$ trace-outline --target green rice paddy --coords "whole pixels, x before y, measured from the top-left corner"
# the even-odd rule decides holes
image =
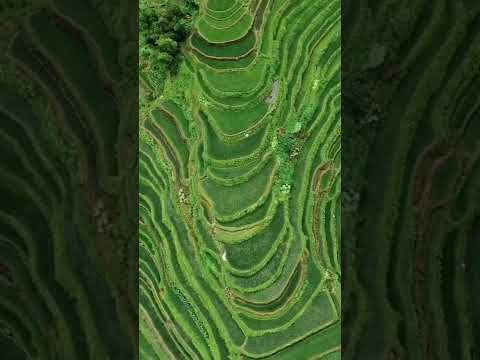
[[[140,163],[140,202],[141,222],[140,255],[141,359],[338,359],[340,346],[340,234],[339,230],[340,168],[339,154],[340,148],[340,1],[242,0],[201,0],[191,36],[183,46],[184,61],[180,65],[177,75],[168,80],[161,95],[150,102],[148,115],[141,122]]]

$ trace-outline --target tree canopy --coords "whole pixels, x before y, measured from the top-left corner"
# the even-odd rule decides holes
[[[181,55],[180,48],[180,44],[186,40],[191,31],[191,25],[193,16],[198,8],[194,1],[190,0],[172,1],[174,0],[140,0],[139,25],[139,33],[140,51],[139,55],[140,69],[144,71],[153,71],[158,73],[164,77],[170,72],[175,72]]]

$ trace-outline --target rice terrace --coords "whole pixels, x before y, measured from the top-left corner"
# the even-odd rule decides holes
[[[340,0],[140,0],[140,142],[139,199],[140,243],[139,284],[140,358],[145,359],[340,359],[341,326],[340,261],[340,128],[340,9]]]

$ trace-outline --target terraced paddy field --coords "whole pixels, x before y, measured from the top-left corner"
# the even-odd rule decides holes
[[[342,35],[342,177],[343,184],[342,213],[342,359],[460,359],[471,360],[480,358],[480,340],[479,286],[480,282],[479,241],[479,192],[480,188],[479,97],[480,3],[469,1],[391,1],[345,2],[342,11],[343,30]]]
[[[137,240],[137,145],[135,141],[138,131],[137,108],[128,100],[137,96],[136,58],[137,48],[135,41],[138,26],[122,15],[137,10],[124,4],[113,9],[107,4],[100,10],[92,1],[58,0],[40,1],[19,1],[0,1],[0,290],[0,358],[5,360],[44,359],[135,359],[138,347],[137,280],[138,251]],[[131,74],[128,59],[130,53],[136,70]],[[127,45],[120,49],[120,38]]]
[[[182,48],[184,59],[175,75],[160,89],[152,72],[141,73],[141,93],[150,96],[140,120],[140,200],[140,355],[142,359],[340,359],[340,279],[340,169],[340,0],[286,0],[200,0],[192,32]]]

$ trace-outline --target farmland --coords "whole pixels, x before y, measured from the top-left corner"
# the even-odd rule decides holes
[[[340,280],[340,194],[341,190],[340,131],[340,2],[327,0],[306,1],[274,0],[211,0],[199,2],[195,11],[181,17],[192,21],[189,35],[181,41],[180,53],[172,52],[177,45],[167,48],[177,68],[165,77],[165,67],[147,64],[140,70],[139,243],[139,280],[140,358],[148,359],[340,359]],[[161,4],[152,0],[150,12]],[[146,39],[145,49],[156,49]]]
[[[343,2],[342,21],[350,26],[343,27],[342,42],[342,252],[342,359],[479,359],[479,308],[478,304],[479,274],[479,169],[479,91],[480,7],[478,2],[414,1]]]
[[[91,1],[62,0],[42,1],[2,1],[0,7],[0,197],[0,358],[5,359],[134,359],[137,352],[137,258],[137,185],[136,166],[137,108],[128,100],[137,94],[136,60],[137,49],[119,48],[119,38],[125,44],[137,34],[137,25],[121,15],[130,11],[126,5],[110,9],[108,3],[101,10]],[[132,59],[136,69],[132,74]]]

